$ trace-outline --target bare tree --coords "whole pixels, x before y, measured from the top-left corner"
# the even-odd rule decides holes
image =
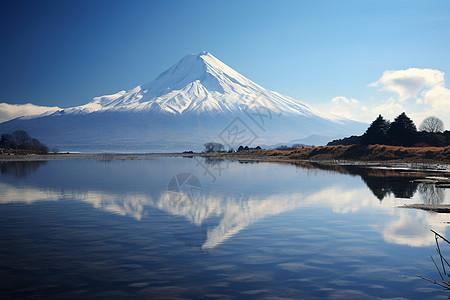
[[[216,152],[221,152],[225,150],[224,145],[223,145],[219,143],[210,142],[205,144],[204,145],[206,154],[207,153]]]
[[[25,149],[29,147],[32,143],[32,139],[28,133],[26,131],[22,130],[17,130],[12,133],[12,134],[18,147],[22,148],[20,149]]]
[[[433,133],[442,132],[444,129],[444,125],[443,121],[438,118],[434,116],[430,116],[426,118],[425,118],[419,127],[419,130]]]

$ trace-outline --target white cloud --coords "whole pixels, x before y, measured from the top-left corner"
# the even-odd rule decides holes
[[[445,73],[439,70],[429,69],[410,68],[405,70],[390,70],[383,72],[382,76],[375,82],[368,86],[379,87],[383,90],[393,92],[398,94],[399,100],[401,102],[405,101],[411,98],[415,98],[424,88],[432,88],[438,86],[444,86],[444,77]]]
[[[336,104],[342,103],[345,104],[358,105],[359,103],[359,101],[353,98],[349,98],[342,96],[337,96],[339,97],[334,97],[332,100],[333,103]]]
[[[373,86],[380,86],[382,90],[390,91],[397,94],[399,98],[390,98],[379,105],[373,107],[371,111],[375,114],[379,113],[388,118],[393,118],[400,113],[404,111],[411,116],[417,125],[427,116],[434,115],[439,117],[448,123],[448,114],[450,111],[450,90],[445,87],[445,73],[441,71],[432,69],[427,69],[412,68],[404,70],[385,71],[378,81],[370,85]],[[414,103],[407,103],[406,99],[415,99]]]
[[[394,98],[389,98],[378,105],[371,108],[372,115],[376,115],[380,114],[384,117],[392,120],[402,112],[406,110],[405,109],[403,105],[395,100]]]
[[[412,211],[400,210],[398,216],[398,220],[393,220],[387,223],[382,233],[385,241],[391,243],[416,247],[430,246],[435,244],[435,238],[433,234],[430,234],[429,228],[432,228],[438,232],[445,233],[448,226],[447,223],[445,214],[431,214],[420,210]]]
[[[390,70],[383,72],[382,76],[375,82],[369,84],[369,86],[378,87],[382,90],[392,92],[397,95],[386,99],[378,99],[371,97],[365,101],[359,101],[353,98],[349,98],[342,96],[334,97],[331,101],[332,105],[325,108],[332,113],[347,118],[367,122],[376,118],[379,113],[386,118],[392,120],[402,112],[406,112],[418,126],[423,119],[431,115],[436,116],[444,121],[444,124],[450,124],[450,90],[445,85],[445,73],[441,71],[433,69],[428,69],[410,68],[403,70]],[[415,101],[406,101],[414,98]]]
[[[353,114],[347,107],[340,105],[335,105],[331,107],[330,112],[331,114],[342,117],[350,119],[354,119]]]
[[[324,107],[324,109],[335,115],[350,119],[359,119],[354,117],[358,115],[358,111],[362,111],[367,110],[367,107],[363,106],[360,107],[360,102],[356,99],[352,98],[348,98],[344,96],[338,96],[331,99],[332,105],[331,107]],[[365,120],[360,120],[363,121]]]
[[[21,105],[17,104],[17,105],[14,104],[0,103],[0,123],[22,116],[33,115],[37,115],[42,114],[46,112],[53,112],[62,109],[58,107],[37,106],[29,103]]]
[[[423,99],[422,100],[423,103],[430,105],[432,109],[439,112],[444,113],[450,112],[450,90],[442,86],[436,86],[432,88],[432,89],[424,91],[422,94]]]

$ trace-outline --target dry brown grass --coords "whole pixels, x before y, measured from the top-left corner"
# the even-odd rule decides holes
[[[300,160],[310,159],[315,160],[330,160],[343,159],[350,160],[352,159],[370,161],[401,160],[410,161],[446,161],[450,160],[450,146],[446,147],[406,147],[382,145],[371,145],[367,146],[359,145],[350,145],[346,146],[341,145],[337,146],[326,146],[298,148],[294,150],[254,150],[239,152],[239,155],[251,157],[272,157]]]

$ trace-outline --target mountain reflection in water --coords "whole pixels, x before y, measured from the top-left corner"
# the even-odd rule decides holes
[[[216,247],[251,225],[271,216],[277,215],[303,207],[326,209],[331,208],[334,213],[343,214],[352,213],[365,209],[377,209],[391,214],[390,221],[377,227],[386,241],[414,246],[429,245],[433,243],[433,237],[427,233],[427,227],[432,226],[437,230],[446,228],[441,214],[431,214],[417,211],[415,217],[402,211],[392,214],[397,206],[405,204],[402,199],[414,198],[425,203],[443,203],[445,199],[445,190],[430,183],[416,183],[412,180],[425,177],[422,173],[369,168],[359,166],[327,165],[315,163],[306,163],[298,166],[298,172],[317,172],[317,182],[323,185],[321,178],[325,173],[359,176],[369,189],[360,186],[356,188],[346,188],[332,182],[325,186],[314,188],[302,183],[287,191],[281,188],[284,183],[282,178],[273,178],[275,186],[280,186],[280,190],[274,189],[264,193],[244,192],[238,195],[232,191],[224,191],[219,182],[202,190],[196,197],[179,192],[167,191],[167,183],[158,185],[152,193],[124,186],[124,190],[102,189],[93,186],[77,185],[65,182],[68,186],[60,187],[54,182],[33,182],[26,185],[16,185],[6,180],[0,183],[0,203],[31,203],[39,201],[75,200],[91,204],[95,208],[116,214],[132,216],[135,220],[141,220],[154,208],[174,216],[180,216],[189,222],[205,230],[206,236],[200,247],[207,249]],[[24,162],[4,162],[0,164],[2,173],[23,178],[37,171],[45,162]],[[238,166],[238,163],[218,160],[205,160],[204,162],[220,168],[222,163]],[[121,185],[121,178],[129,175],[117,173],[117,182],[109,182],[111,186]],[[92,167],[92,172],[96,172],[99,162],[93,161],[82,162]],[[270,165],[269,168],[293,168],[293,166]],[[114,161],[109,164],[102,164],[102,168],[114,168]],[[118,166],[122,166],[128,162],[120,162]],[[145,178],[138,178],[145,183]],[[137,187],[143,185],[138,181]],[[228,166],[221,168],[227,171]],[[78,178],[72,178],[75,183]],[[57,160],[50,163],[57,164]]]

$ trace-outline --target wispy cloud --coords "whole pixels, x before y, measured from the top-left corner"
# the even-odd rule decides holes
[[[359,118],[361,110],[364,114],[369,109],[364,105],[362,105],[360,101],[354,98],[348,98],[344,96],[338,96],[331,99],[332,104],[331,107],[325,108],[323,109],[329,111],[333,114],[339,116],[350,119],[361,120],[359,121],[367,122],[367,120]]]
[[[341,103],[345,104],[358,105],[359,103],[359,101],[353,98],[349,98],[342,96],[337,96],[332,99],[332,102],[335,104],[339,104]]]
[[[0,123],[19,117],[23,116],[32,115],[37,115],[42,114],[48,112],[53,112],[62,109],[56,106],[54,107],[38,106],[30,103],[26,104],[16,104],[0,103]]]

